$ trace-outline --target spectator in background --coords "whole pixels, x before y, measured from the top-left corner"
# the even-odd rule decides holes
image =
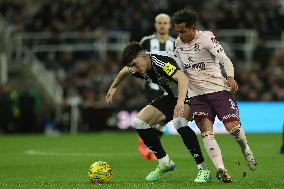
[[[170,16],[164,13],[159,13],[155,18],[155,33],[151,35],[143,37],[140,42],[140,43],[143,48],[144,49],[149,52],[162,51],[173,51],[174,49],[174,38],[169,35],[169,33],[171,26],[171,21]],[[144,90],[149,104],[151,102],[160,96],[164,93],[156,83],[150,82],[146,80]],[[150,151],[144,143],[142,139],[140,138],[139,137],[138,146],[138,150],[141,155],[146,159],[156,159],[153,152]],[[152,127],[156,129],[157,134],[161,137],[162,137],[163,133],[163,125],[159,124],[156,125]]]
[[[40,110],[42,105],[40,96],[39,91],[31,86],[29,81],[25,82],[26,87],[25,91],[21,94],[19,101],[19,106],[21,114],[20,124],[21,126],[21,131],[25,133],[33,132],[37,132],[42,130],[42,123],[39,123],[42,121],[40,115],[41,110]]]
[[[10,83],[5,83],[7,84],[0,85],[0,133],[2,132],[6,133],[10,133],[19,131],[19,118],[20,118],[19,99],[18,92],[14,89],[13,88]]]
[[[260,34],[258,39],[259,41],[255,54],[252,68],[243,72],[242,56],[236,55],[236,59],[239,60],[238,69],[242,70],[242,74],[236,78],[240,84],[239,100],[270,101],[283,101],[283,59],[279,52],[274,53],[269,49],[264,46],[267,39],[280,39],[279,33],[284,27],[283,15],[284,5],[283,0],[263,1],[242,1],[230,0],[222,1],[218,0],[206,1],[193,0],[189,2],[185,0],[177,1],[140,1],[123,0],[119,1],[107,0],[98,0],[94,2],[91,0],[77,1],[48,1],[0,1],[0,12],[9,22],[14,32],[52,32],[52,40],[37,41],[22,43],[29,46],[37,44],[65,44],[76,41],[81,43],[89,42],[86,36],[91,32],[96,31],[101,34],[97,41],[93,41],[100,45],[110,41],[113,42],[113,39],[107,39],[108,32],[115,31],[128,31],[131,35],[131,39],[139,40],[147,32],[152,31],[152,21],[153,17],[156,13],[165,11],[172,13],[181,8],[186,7],[200,11],[202,15],[200,24],[206,28],[213,29],[218,33],[218,30],[230,28],[235,29],[254,29]],[[48,53],[46,52],[36,53],[39,59],[46,64],[47,68],[54,72],[59,82],[64,88],[65,99],[68,97],[68,90],[75,88],[83,98],[85,89],[93,89],[96,95],[96,100],[104,106],[109,107],[103,101],[102,97],[106,91],[106,86],[110,85],[110,80],[119,69],[117,62],[118,55],[106,54],[101,54],[97,51],[91,52],[74,51],[72,52],[64,52]],[[134,89],[118,91],[113,107],[123,106],[127,108],[139,108],[147,102],[144,95],[135,93],[138,90],[142,90],[143,83],[138,80],[131,80],[123,85],[134,85],[138,87]],[[58,37],[64,32],[81,32],[79,40],[62,39]],[[84,66],[86,71],[76,71]],[[128,100],[129,96],[134,96],[132,100]],[[153,10],[152,7],[153,2],[156,3]],[[108,22],[104,22],[107,17]]]
[[[89,89],[85,89],[82,96],[83,96],[83,102],[81,105],[82,114],[81,112],[82,117],[83,125],[86,125],[88,127],[86,129],[89,131],[96,131],[96,132],[104,130],[106,127],[106,123],[101,121],[102,120],[106,120],[99,116],[103,113],[99,113],[103,107],[101,103],[95,99],[98,97],[97,96],[94,92],[94,90]]]
[[[283,66],[284,60],[284,54],[283,49],[275,49],[275,51],[273,52],[270,64],[267,66],[268,86],[272,89],[272,93],[274,97],[273,99],[275,99],[278,101],[284,100],[284,64]]]

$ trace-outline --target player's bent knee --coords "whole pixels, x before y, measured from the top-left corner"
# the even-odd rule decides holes
[[[205,131],[207,132],[202,132],[201,134],[202,138],[205,138],[214,139],[214,133],[211,131]]]
[[[228,131],[230,133],[228,134],[234,135],[240,132],[241,127],[242,126],[238,125],[232,128]]]
[[[183,117],[177,117],[172,120],[172,121],[176,130],[181,129],[179,128],[184,127],[188,125],[188,120],[187,120]]]
[[[214,120],[206,115],[193,114],[194,121],[195,121],[197,125],[202,121],[205,119],[207,119],[213,123],[214,123]]]
[[[137,129],[148,129],[152,127],[149,125],[149,124],[142,120],[136,117],[135,116],[134,123],[134,128]]]
[[[229,124],[233,122],[238,122],[239,124],[240,121],[238,117],[231,117],[229,118],[228,118],[222,121],[224,125],[227,124]]]

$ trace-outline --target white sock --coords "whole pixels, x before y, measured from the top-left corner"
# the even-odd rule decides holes
[[[170,161],[170,159],[168,155],[168,153],[166,156],[160,159],[158,159],[159,165],[161,166],[165,166],[169,165]]]
[[[250,149],[248,145],[244,129],[239,125],[237,126],[236,126],[229,131],[230,135],[234,136],[234,137],[241,148],[243,154],[250,153],[251,153]]]
[[[203,162],[199,164],[198,163],[197,168],[200,170],[207,170],[208,168],[205,162]]]
[[[221,151],[214,137],[214,136],[213,132],[209,131],[202,133],[202,137],[204,144],[206,150],[210,158],[214,165],[217,169],[225,169],[224,164],[222,158],[222,156]]]

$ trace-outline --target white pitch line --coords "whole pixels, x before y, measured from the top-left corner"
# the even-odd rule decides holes
[[[82,156],[95,157],[103,157],[114,156],[118,158],[121,157],[132,157],[139,156],[139,153],[135,151],[136,152],[130,153],[93,153],[67,152],[62,152],[46,151],[36,150],[30,149],[32,150],[28,150],[24,151],[25,156],[26,155],[35,156],[54,156],[58,157],[63,156],[69,156],[78,157]],[[184,154],[170,154],[170,155],[173,159],[176,158],[191,158],[191,155],[185,152]]]
[[[27,150],[23,153],[26,155],[37,156],[115,156],[134,156],[138,154],[136,153],[87,153],[69,152],[51,152],[35,150]]]
[[[91,153],[70,152],[63,152],[45,151],[31,149],[29,150],[24,151],[25,156],[26,155],[33,156],[51,156],[58,157],[69,156],[78,157],[82,156],[89,157],[107,157],[114,156],[117,158],[121,157],[125,158],[126,157],[131,157],[140,156],[140,154],[139,153],[135,151],[132,153]],[[178,153],[180,154],[169,154],[173,159],[176,158],[192,158],[190,154],[185,152],[184,154]],[[230,156],[226,155],[228,156],[226,157],[232,157]],[[202,155],[206,155],[208,154],[204,154]],[[240,157],[241,159],[241,156]]]
[[[79,156],[97,157],[114,156],[118,158],[121,157],[131,157],[140,156],[138,152],[128,153],[88,153],[70,152],[63,152],[45,151],[30,149],[32,150],[28,150],[24,151],[25,156],[26,155],[33,156],[56,156],[54,157],[66,156],[81,157]],[[173,157],[180,158],[185,158],[190,157],[189,154],[185,153],[186,154],[176,154],[172,155]]]

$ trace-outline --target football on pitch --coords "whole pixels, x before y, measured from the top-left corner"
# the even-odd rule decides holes
[[[109,182],[111,180],[112,176],[112,170],[111,166],[107,163],[102,161],[98,161],[98,162],[93,163],[90,167],[88,171],[88,176],[89,180],[93,183],[99,184]]]

